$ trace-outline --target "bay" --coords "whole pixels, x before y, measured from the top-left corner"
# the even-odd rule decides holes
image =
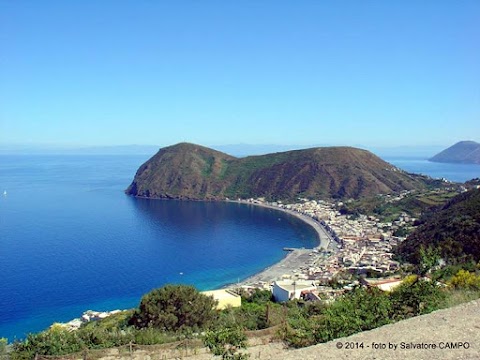
[[[55,322],[64,322],[79,316],[88,309],[101,311],[136,307],[144,293],[168,283],[192,284],[202,290],[217,288],[249,276],[278,261],[285,255],[282,247],[314,247],[318,240],[313,229],[297,219],[278,211],[233,203],[211,202],[187,202],[137,199],[125,195],[123,191],[131,181],[136,170],[146,158],[139,156],[1,156],[0,161],[0,189],[8,193],[0,198],[0,335],[11,340],[24,337],[26,333],[40,331]]]
[[[40,331],[56,321],[68,321],[89,309],[106,310],[135,307],[145,292],[168,283],[181,283],[192,284],[203,290],[216,288],[245,278],[280,260],[284,256],[283,247],[311,247],[316,245],[316,235],[312,229],[297,219],[273,210],[231,203],[187,202],[135,199],[123,193],[140,164],[147,160],[146,156],[120,156],[2,155],[0,159],[0,191],[6,190],[8,195],[0,197],[0,275],[2,288],[0,292],[0,336],[11,340],[24,337],[26,333]],[[474,165],[432,163],[421,157],[389,157],[384,159],[407,171],[462,182],[480,176],[480,166]]]

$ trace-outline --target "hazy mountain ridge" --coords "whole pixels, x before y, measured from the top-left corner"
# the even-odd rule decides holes
[[[480,143],[472,141],[461,141],[446,149],[429,159],[429,161],[435,162],[452,163],[475,164],[480,164]]]
[[[0,144],[0,155],[153,155],[163,146],[157,145],[147,145],[135,144],[115,145],[81,146],[54,144]],[[235,144],[213,145],[208,147],[216,150],[239,157],[258,155],[317,147],[326,147],[335,145],[326,143],[305,145],[295,144],[286,145],[284,144],[249,144],[239,143]],[[365,144],[351,144],[351,146],[358,148],[366,149],[374,153],[381,158],[390,157],[416,157],[424,159],[431,157],[432,154],[442,151],[446,147],[437,145],[395,146],[373,146]]]
[[[138,145],[134,144],[130,145],[94,146],[72,146],[32,144],[33,145],[17,144],[0,144],[0,155],[151,155],[156,153],[159,147],[155,145]]]
[[[423,189],[427,187],[429,178],[407,173],[382,160],[368,151],[350,147],[329,147],[290,151],[264,155],[237,158],[221,152],[201,146],[187,143],[182,143],[163,148],[139,168],[132,183],[125,192],[129,194],[142,197],[205,200],[223,200],[229,198],[265,197],[269,199],[294,199],[299,196],[321,198],[356,198],[364,196],[397,192],[402,190]]]

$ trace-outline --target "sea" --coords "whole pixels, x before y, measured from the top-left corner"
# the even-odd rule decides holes
[[[174,201],[139,199],[124,194],[137,169],[149,157],[141,156],[0,156],[0,336],[11,340],[23,338],[27,333],[40,331],[55,322],[65,322],[80,316],[88,309],[100,311],[137,307],[142,295],[153,289],[169,283],[191,284],[202,290],[214,289],[239,281],[281,260],[285,254],[283,247],[314,247],[318,242],[317,235],[312,228],[296,218],[279,211],[235,203]]]
[[[141,155],[0,155],[0,336],[12,341],[23,338],[29,333],[43,330],[55,322],[65,322],[77,317],[87,310],[103,311],[136,307],[144,293],[169,283],[191,284],[202,290],[214,289],[240,281],[277,262],[285,256],[284,247],[313,247],[319,242],[312,228],[296,218],[281,212],[249,205],[219,202],[197,202],[137,199],[124,194],[137,169],[149,156]],[[461,182],[480,176],[480,166],[431,163],[421,158],[398,158],[385,158],[393,164],[408,171]]]

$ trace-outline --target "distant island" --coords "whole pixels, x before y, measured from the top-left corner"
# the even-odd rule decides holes
[[[126,193],[137,197],[201,200],[218,200],[259,197],[270,199],[295,199],[299,197],[320,198],[356,198],[381,194],[388,194],[408,190],[424,190],[435,181],[425,176],[410,174],[384,161],[369,151],[351,147],[321,147],[239,158],[205,147],[189,143],[180,143],[162,149],[139,168],[130,186],[126,189]]]
[[[461,141],[446,149],[429,159],[429,161],[434,162],[448,163],[469,164],[480,164],[480,143],[472,141]]]

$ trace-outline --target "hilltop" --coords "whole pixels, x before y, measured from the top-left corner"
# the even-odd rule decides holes
[[[429,159],[429,161],[435,162],[450,163],[475,164],[480,164],[480,144],[476,142],[472,141],[461,141],[446,149]]]
[[[441,257],[450,263],[461,263],[469,260],[480,261],[480,189],[474,189],[462,194],[457,195],[449,201],[439,210],[429,214],[421,220],[421,225],[398,247],[398,253],[403,257],[411,262],[415,263],[419,263],[419,250],[422,246],[426,248],[431,247],[438,250]]]
[[[268,199],[293,199],[298,197],[333,198],[357,198],[371,195],[393,193],[405,190],[426,189],[432,180],[426,177],[407,173],[388,163],[368,151],[351,147],[321,147],[239,158],[202,146],[188,143],[181,143],[163,148],[139,168],[132,183],[126,190],[127,194],[141,197],[204,200],[218,200],[257,197],[264,197]]]

